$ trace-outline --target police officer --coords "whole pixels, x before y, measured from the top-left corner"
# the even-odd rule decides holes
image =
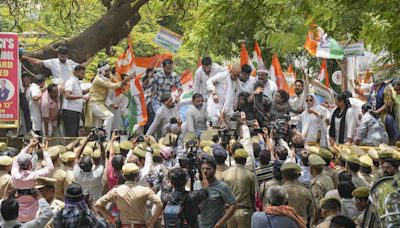
[[[128,163],[123,166],[122,171],[124,177],[126,181],[124,184],[112,189],[98,200],[95,205],[98,211],[110,222],[116,221],[112,214],[105,209],[106,205],[111,202],[117,206],[120,212],[120,219],[123,227],[152,227],[163,210],[163,206],[160,197],[155,194],[150,188],[139,185],[137,182],[139,175],[139,168],[136,164]],[[157,208],[156,212],[146,224],[145,215],[146,201],[150,200]]]
[[[13,160],[11,157],[4,155],[2,156],[0,156],[0,197],[3,198],[8,195],[8,194],[12,189],[12,185],[10,173]]]
[[[359,158],[355,155],[351,155],[348,159],[346,165],[347,168],[350,172],[352,176],[352,183],[357,187],[370,187],[370,184],[365,181],[361,176],[359,172],[361,163],[360,162]]]
[[[367,208],[367,206],[369,194],[370,189],[366,187],[358,187],[360,188],[356,188],[352,193],[355,199],[355,205],[358,210],[360,213],[360,215],[352,219],[357,223],[355,224],[361,225],[362,221],[363,221],[365,209]]]
[[[68,185],[72,183],[72,182],[71,178],[68,178],[68,175],[66,171],[61,168],[61,165],[59,160],[59,156],[60,152],[65,152],[65,147],[61,146],[54,146],[47,149],[47,150],[52,160],[54,167],[53,171],[50,173],[49,177],[53,178],[57,181],[54,184],[54,194],[56,198],[57,199],[63,201],[64,199],[64,193]]]
[[[332,218],[338,215],[340,215],[341,211],[341,204],[339,199],[334,197],[326,197],[322,199],[321,198],[320,203],[321,213],[325,219],[324,220],[323,222],[316,226],[316,228],[323,228],[330,227],[330,225]]]
[[[288,205],[294,208],[299,215],[304,218],[304,221],[310,222],[315,208],[315,203],[310,189],[299,183],[298,180],[301,170],[302,170],[300,166],[293,162],[287,162],[282,165],[281,170],[284,182],[283,187],[286,191],[288,195]]]
[[[247,169],[245,166],[248,154],[244,149],[237,149],[234,153],[235,164],[223,172],[221,176],[221,181],[225,182],[232,190],[232,192],[236,199],[237,203],[237,208],[234,214],[227,222],[228,228],[241,227],[251,227],[251,217],[254,210],[255,212],[255,194],[258,187],[258,183],[255,174]]]
[[[64,208],[65,203],[55,198],[55,185],[57,181],[57,180],[53,178],[44,177],[40,177],[36,179],[36,183],[35,187],[39,190],[45,200],[49,203],[51,208],[53,212],[53,214],[55,214],[63,208]],[[46,226],[50,228],[52,223],[51,219]],[[36,218],[37,216],[38,218],[41,213],[39,209]]]
[[[371,186],[374,181],[374,177],[372,174],[372,170],[373,162],[372,158],[368,155],[363,155],[359,158],[361,166],[360,169],[360,174],[363,179],[368,183],[369,183]]]
[[[322,174],[327,175],[331,178],[334,184],[334,188],[337,188],[338,180],[338,172],[334,169],[330,168],[330,163],[334,156],[330,151],[329,149],[325,148],[320,148],[319,153],[319,154],[324,161],[326,162],[323,169]]]
[[[309,155],[310,173],[313,179],[312,178],[311,186],[311,190],[315,201],[318,202],[324,197],[327,192],[334,189],[334,185],[332,180],[329,176],[325,175],[322,174],[323,167],[326,162],[318,155],[313,153]],[[313,224],[317,223],[319,219],[319,209],[321,208],[317,208],[316,213],[313,218]]]

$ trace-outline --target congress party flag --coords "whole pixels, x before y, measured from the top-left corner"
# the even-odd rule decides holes
[[[289,93],[289,88],[284,76],[284,74],[282,70],[277,56],[275,52],[272,58],[272,61],[270,69],[270,76],[273,81],[277,81],[276,82],[278,89],[282,89]]]
[[[334,39],[328,36],[328,34],[323,31],[323,29],[317,26],[314,26],[308,33],[304,46],[309,53],[313,56],[318,57],[329,59],[343,59],[344,53],[343,47]]]
[[[191,103],[193,94],[194,94],[193,89],[193,76],[191,71],[189,70],[185,70],[182,74],[180,78],[180,81],[182,85],[182,92],[180,95],[180,102],[183,104],[187,104]],[[179,95],[177,90],[175,89],[174,89],[172,94],[173,96],[177,96]]]
[[[330,86],[329,77],[327,67],[327,63],[326,59],[323,59],[321,64],[320,73],[318,77],[319,81],[323,84],[325,85],[325,87],[329,88]]]
[[[122,75],[130,75],[135,72],[136,68],[133,49],[131,39],[129,35],[128,40],[128,46],[124,52],[118,58],[116,62],[116,75],[117,80],[121,81],[122,79]],[[130,87],[129,83],[127,83],[124,87],[116,89],[115,94],[117,96],[119,96],[122,92],[126,93],[128,92]]]
[[[292,64],[290,64],[288,70],[287,69],[285,80],[286,78],[286,83],[288,84],[289,92],[289,96],[295,96],[295,94],[294,83],[296,79],[295,75],[293,71],[293,67]]]
[[[263,68],[265,68],[261,53],[261,50],[259,46],[257,41],[255,41],[253,53],[253,63],[256,69]]]

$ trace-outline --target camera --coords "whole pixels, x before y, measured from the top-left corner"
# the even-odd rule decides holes
[[[107,135],[106,137],[106,132],[104,128],[102,127],[95,127],[91,129],[92,136],[91,134],[90,139],[90,141],[97,141],[101,143],[105,142]]]
[[[32,195],[34,194],[32,189],[18,189],[17,192],[19,196],[28,195]]]
[[[128,135],[128,131],[124,130],[117,130],[113,131],[120,137],[117,138],[118,142],[123,141],[127,141],[129,139]]]

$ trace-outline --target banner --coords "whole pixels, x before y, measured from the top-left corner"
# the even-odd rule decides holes
[[[313,80],[312,83],[315,95],[320,97],[325,101],[329,103],[333,103],[334,101],[334,93],[332,89],[328,88],[323,84],[320,82],[316,80]]]
[[[19,99],[18,76],[18,47],[19,49],[18,40],[18,34],[14,33],[0,33],[0,128],[19,128]]]
[[[338,43],[340,43],[344,50],[344,55],[345,57],[360,56],[364,56],[365,48],[364,50],[364,45],[363,41],[359,41],[354,43],[349,43],[346,41],[341,41]]]
[[[182,44],[183,43],[182,36],[179,35],[163,27],[162,26],[154,39],[154,42],[172,52],[176,53],[179,48]]]

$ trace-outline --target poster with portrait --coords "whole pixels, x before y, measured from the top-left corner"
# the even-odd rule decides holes
[[[19,104],[18,71],[18,34],[14,33],[0,33],[0,128],[17,128],[19,125]]]

